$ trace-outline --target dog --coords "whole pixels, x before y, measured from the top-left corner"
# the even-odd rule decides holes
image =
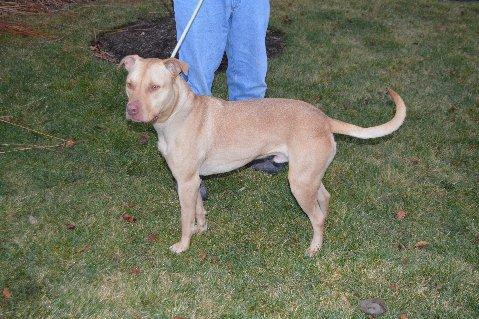
[[[128,72],[126,80],[126,92],[128,99],[125,118],[137,122],[152,123],[158,135],[158,149],[164,157],[178,185],[178,193],[181,209],[181,239],[170,247],[171,252],[180,254],[189,248],[192,235],[206,231],[207,225],[203,204],[199,191],[200,177],[232,171],[256,159],[274,156],[273,161],[277,163],[289,162],[288,177],[291,191],[300,206],[309,218],[313,229],[313,236],[306,254],[312,256],[318,252],[322,245],[325,220],[327,216],[330,196],[322,182],[323,175],[335,156],[336,146],[333,134],[342,134],[363,139],[381,137],[392,133],[401,126],[406,116],[406,107],[401,97],[392,90],[387,90],[396,107],[395,116],[385,124],[364,128],[330,118],[317,108],[303,101],[288,99],[269,98],[245,101],[227,101],[212,97],[195,95],[180,74],[188,74],[188,64],[176,59],[144,59],[135,54],[123,58],[120,63]]]

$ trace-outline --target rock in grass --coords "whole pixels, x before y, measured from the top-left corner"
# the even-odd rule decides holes
[[[369,299],[363,300],[359,302],[359,305],[362,311],[366,314],[375,317],[379,316],[385,313],[387,310],[385,303],[382,299],[376,298],[372,298],[374,299]]]
[[[28,219],[30,224],[34,225],[38,223],[38,222],[37,218],[32,215],[29,215]]]

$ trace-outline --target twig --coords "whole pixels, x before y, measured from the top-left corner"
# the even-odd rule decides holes
[[[17,147],[7,151],[0,151],[0,154],[10,153],[13,152],[30,150],[35,149],[48,149],[52,148],[61,147],[67,148],[72,147],[78,143],[73,139],[65,139],[54,136],[47,133],[41,132],[19,124],[11,122],[11,116],[0,116],[0,121],[23,129],[40,135],[61,141],[62,142],[55,145],[37,145],[33,144],[33,145],[14,143],[0,143],[0,146],[8,147],[13,146],[17,146]]]
[[[10,153],[19,151],[23,151],[35,149],[44,149],[60,147],[61,146],[65,144],[63,143],[59,143],[61,144],[53,145],[32,145],[28,147],[22,147],[16,148],[12,150],[8,151],[0,151],[0,154]]]
[[[67,140],[42,132],[35,130],[19,124],[11,122],[2,118],[0,118],[0,121],[11,125],[19,127],[28,131],[33,132],[40,135],[48,137],[66,142]]]
[[[21,109],[24,109],[30,106],[35,103],[39,102],[45,99],[46,97],[47,96],[43,96],[39,98],[31,101],[22,106]]]
[[[13,146],[22,146],[24,147],[35,146],[35,144],[31,144],[15,143],[0,143],[0,146],[8,147]]]

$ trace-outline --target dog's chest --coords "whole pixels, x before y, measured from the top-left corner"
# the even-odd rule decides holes
[[[168,153],[168,144],[165,136],[162,132],[158,132],[158,141],[157,145],[159,150],[162,154],[164,156],[166,156]]]

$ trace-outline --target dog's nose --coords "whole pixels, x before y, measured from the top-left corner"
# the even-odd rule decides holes
[[[135,115],[139,112],[140,106],[140,105],[139,101],[129,101],[127,104],[127,113],[130,115]]]

